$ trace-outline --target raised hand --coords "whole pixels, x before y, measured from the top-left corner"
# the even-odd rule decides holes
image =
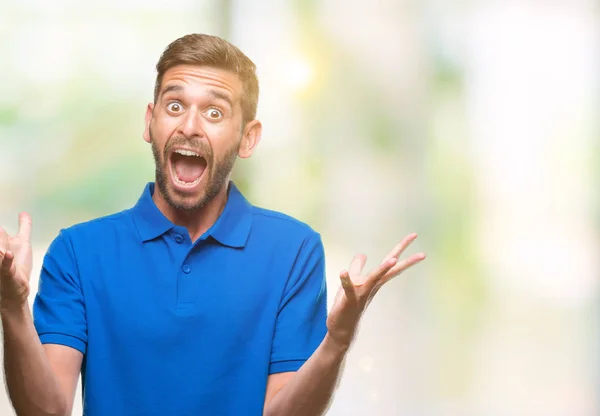
[[[341,285],[327,320],[327,324],[329,336],[339,345],[345,348],[349,347],[353,340],[362,314],[379,289],[387,282],[413,265],[418,263],[425,258],[425,253],[419,253],[399,261],[399,257],[408,246],[416,239],[417,235],[413,233],[409,235],[396,245],[384,258],[380,265],[365,276],[361,274],[367,259],[365,255],[358,255],[352,260],[349,271],[344,270],[340,273]]]
[[[19,214],[19,226],[18,233],[14,236],[9,236],[4,229],[0,228],[0,309],[15,308],[19,308],[26,304],[30,291],[29,281],[32,269],[32,251],[30,239],[31,233],[31,217],[26,213]]]

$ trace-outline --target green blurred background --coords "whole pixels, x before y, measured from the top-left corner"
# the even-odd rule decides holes
[[[590,1],[394,0],[367,1],[327,0],[198,0],[0,1],[0,224],[14,233],[18,211],[27,210],[34,216],[35,290],[43,253],[62,227],[131,207],[154,174],[150,147],[142,140],[145,106],[152,98],[155,63],[167,43],[189,32],[221,35],[240,47],[257,64],[261,87],[258,116],[264,124],[263,140],[252,159],[238,162],[233,178],[253,204],[285,212],[310,224],[324,236],[331,296],[338,289],[337,274],[358,251],[371,256],[371,268],[398,239],[415,230],[420,236],[411,251],[427,251],[428,260],[383,288],[366,315],[330,415],[599,415],[598,250],[599,191],[598,182],[600,47],[598,3]],[[0,395],[0,414],[12,414],[5,394]],[[74,414],[81,414],[79,392]]]

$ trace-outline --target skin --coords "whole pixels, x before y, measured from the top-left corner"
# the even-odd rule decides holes
[[[250,157],[260,140],[262,125],[256,120],[244,124],[240,102],[243,86],[234,73],[209,67],[183,65],[172,68],[165,73],[157,102],[147,106],[144,140],[151,144],[156,164],[156,189],[152,198],[164,215],[175,224],[186,227],[193,242],[216,221],[226,204],[228,179],[235,159]],[[31,233],[31,218],[26,212],[19,215],[19,232],[11,237],[0,227],[0,315],[2,320],[4,341],[4,365],[10,398],[18,414],[37,415],[69,415],[71,411],[83,356],[79,351],[62,345],[41,344],[34,327],[27,300],[30,294],[29,282],[32,268]],[[299,371],[270,375],[267,382],[264,415],[322,415],[327,411],[340,378],[346,354],[354,341],[361,316],[380,288],[407,269],[425,259],[425,253],[419,253],[400,260],[400,256],[416,238],[416,234],[411,234],[397,244],[372,272],[362,273],[367,256],[355,255],[348,270],[340,273],[341,286],[327,319],[328,332],[315,352]],[[201,179],[195,186],[182,186],[174,181],[170,164],[171,151],[177,147],[196,151],[204,157],[207,163]]]

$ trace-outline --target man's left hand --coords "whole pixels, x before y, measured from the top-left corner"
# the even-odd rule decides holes
[[[354,338],[361,317],[366,308],[377,292],[383,285],[413,265],[418,263],[425,258],[425,253],[419,253],[402,260],[398,258],[408,246],[416,239],[417,235],[413,233],[407,236],[390,251],[378,267],[365,276],[362,275],[362,270],[366,262],[366,256],[361,254],[354,257],[348,271],[344,270],[340,273],[340,277],[342,286],[339,290],[327,320],[328,335],[336,344],[345,349],[349,348]]]

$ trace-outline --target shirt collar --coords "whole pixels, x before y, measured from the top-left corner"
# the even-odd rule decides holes
[[[228,187],[228,198],[224,210],[216,221],[206,234],[211,236],[220,243],[227,246],[240,248],[244,247],[250,232],[252,220],[252,206],[241,193],[232,181]],[[153,201],[152,197],[156,185],[150,181],[146,186],[138,201],[132,210],[134,223],[143,242],[151,240],[171,230],[175,225],[164,216]]]
[[[220,243],[227,246],[239,248],[244,247],[249,235],[252,223],[252,206],[237,188],[233,182],[229,182],[228,197],[226,205],[223,211],[213,226],[208,230],[208,234]]]
[[[155,184],[150,181],[146,186],[141,196],[132,210],[134,223],[143,242],[151,240],[165,233],[175,226],[167,219],[157,207],[152,198],[153,193],[155,190]]]

